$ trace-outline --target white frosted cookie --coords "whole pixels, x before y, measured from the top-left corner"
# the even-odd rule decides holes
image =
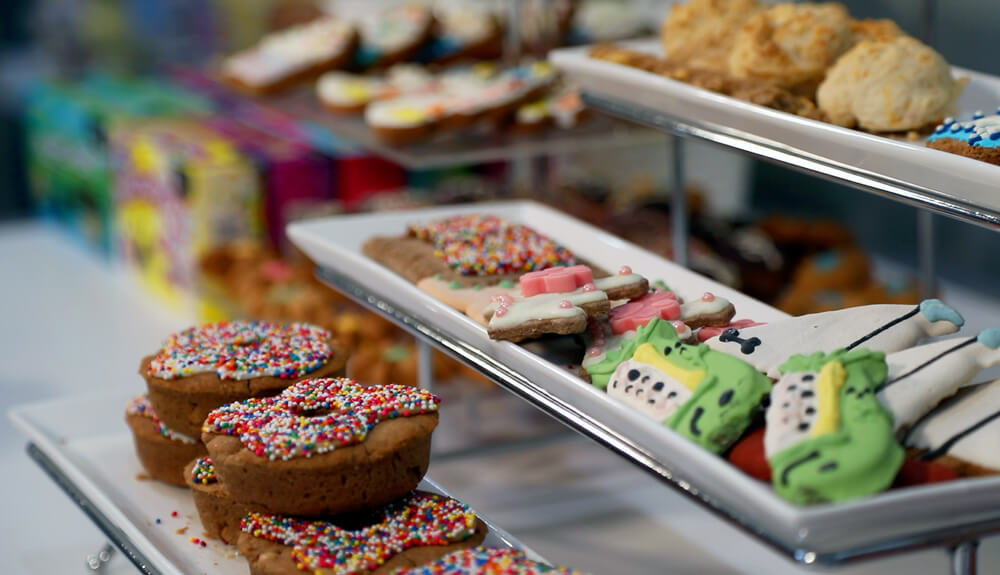
[[[918,423],[905,438],[905,445],[925,451],[923,458],[928,460],[947,455],[980,468],[985,472],[1000,473],[1000,379],[980,385],[943,405]]]

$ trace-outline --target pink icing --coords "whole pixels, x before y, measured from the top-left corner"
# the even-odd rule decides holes
[[[609,322],[613,333],[620,334],[637,329],[657,317],[666,320],[677,320],[681,314],[681,308],[674,294],[667,292],[651,292],[611,310],[609,314]]]
[[[513,303],[513,297],[508,294],[496,294],[491,297],[491,301],[499,306],[508,306]]]
[[[710,292],[705,292],[702,297],[701,296],[702,301],[709,302],[715,301],[716,297]]]
[[[765,324],[748,319],[741,319],[730,322],[727,326],[717,327],[704,327],[699,330],[697,334],[697,338],[700,343],[719,335],[726,329],[731,328],[735,328],[739,329],[756,326]]]
[[[494,315],[498,317],[502,317],[507,314],[508,310],[508,308],[504,306],[500,306],[502,307],[499,307],[495,310]]]
[[[599,347],[591,347],[587,352],[587,356],[590,357],[596,357],[600,355],[601,355],[602,351]]]
[[[569,301],[567,300],[562,300],[558,304],[560,308],[565,309],[569,309],[575,306]]]
[[[592,271],[588,266],[582,265],[565,267],[555,267],[522,275],[519,280],[520,289],[524,297],[529,297],[540,294],[549,293],[558,293],[574,291],[581,286],[592,282]]]
[[[633,272],[630,266],[624,265],[620,267],[618,271],[618,275],[631,275]]]

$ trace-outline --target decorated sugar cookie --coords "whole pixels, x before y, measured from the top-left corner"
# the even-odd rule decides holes
[[[495,286],[488,286],[476,285],[468,287],[456,281],[446,281],[439,275],[423,279],[416,283],[418,288],[450,306],[464,313],[478,323],[485,326],[489,321],[484,312],[492,302],[494,296],[512,294],[517,288],[516,284],[509,280],[502,280]]]
[[[467,5],[441,6],[434,11],[437,22],[437,30],[435,36],[420,52],[418,56],[419,61],[441,64],[459,61],[470,58],[487,59],[500,57],[502,50],[502,30],[496,18],[488,10],[479,10],[474,6]]]
[[[943,404],[918,422],[904,438],[905,446],[920,450],[922,460],[941,461],[959,470],[963,475],[988,475],[1000,473],[1000,379],[990,383],[982,384],[961,394],[953,400]]]
[[[418,51],[420,47],[429,37],[433,23],[433,17],[429,8],[420,4],[412,3],[393,7],[375,14],[370,18],[364,19],[360,24],[360,32],[361,42],[354,59],[355,65],[361,68],[384,67],[407,59]]]
[[[431,135],[436,122],[440,121],[446,113],[441,96],[436,94],[408,96],[373,102],[365,108],[365,121],[380,140],[391,145],[409,145],[426,139]]]
[[[855,349],[793,356],[780,367],[781,377],[774,386],[766,415],[765,450],[772,472],[772,485],[781,497],[798,504],[844,501],[880,492],[889,487],[903,462],[904,453],[894,436],[892,415],[882,407],[876,396],[876,390],[885,379],[887,370],[883,352]]]
[[[926,146],[933,148],[973,158],[995,164],[1000,164],[1000,108],[996,114],[987,116],[977,112],[969,122],[959,122],[950,117],[946,119],[927,140]]]
[[[355,521],[359,526],[324,520],[308,520],[251,511],[243,520],[239,540],[240,551],[248,560],[254,573],[267,575],[299,571],[337,575],[390,571],[400,567],[408,568],[457,550],[478,545],[485,537],[487,529],[468,506],[446,496],[423,492],[414,492],[401,499],[375,511],[369,521]]]
[[[751,421],[761,401],[770,389],[770,381],[748,364],[735,357],[712,350],[703,344],[692,345],[683,343],[669,322],[657,317],[636,331],[635,337],[623,340],[620,349],[608,352],[603,361],[585,367],[594,385],[607,391],[608,395],[637,409],[713,452],[721,452],[738,440]]]
[[[960,387],[968,383],[982,370],[1000,363],[1000,329],[988,329],[973,337],[953,338],[935,342],[887,355],[889,375],[876,396],[894,417],[896,432],[906,430],[943,400],[955,394]]]
[[[706,343],[714,349],[739,356],[773,378],[780,377],[779,366],[791,355],[819,350],[829,352],[840,348],[853,349],[859,347],[888,352],[898,351],[912,346],[920,339],[952,333],[964,324],[963,318],[953,309],[936,299],[930,299],[916,306],[900,305],[870,305],[801,316],[753,327],[726,330],[716,338],[709,339]]]

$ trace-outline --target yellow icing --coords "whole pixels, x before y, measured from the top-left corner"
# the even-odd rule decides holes
[[[361,81],[351,81],[345,83],[342,87],[343,94],[348,98],[354,101],[365,101],[370,99],[370,91],[368,88],[367,84]]]
[[[708,373],[704,370],[688,370],[673,364],[667,359],[650,343],[644,343],[637,348],[632,359],[636,361],[650,365],[670,377],[674,379],[693,392],[706,377]]]
[[[403,122],[410,122],[414,123],[423,121],[428,117],[424,110],[413,107],[399,107],[391,110],[391,117],[396,120]]]
[[[833,360],[822,367],[817,384],[817,418],[810,432],[810,436],[814,438],[823,435],[835,432],[839,426],[840,415],[839,410],[840,391],[846,380],[846,372],[841,362]]]

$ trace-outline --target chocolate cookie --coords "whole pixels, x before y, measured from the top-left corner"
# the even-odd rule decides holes
[[[126,408],[126,420],[132,432],[137,456],[148,474],[153,478],[173,485],[186,486],[183,470],[186,463],[207,453],[205,447],[199,439],[178,433],[165,425],[157,416],[146,396],[139,396],[132,400]]]

